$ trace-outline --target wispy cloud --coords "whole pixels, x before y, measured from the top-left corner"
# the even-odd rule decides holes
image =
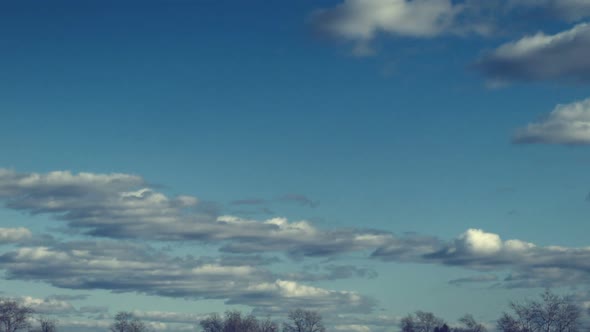
[[[474,34],[479,35],[489,35],[494,27],[486,20],[482,19],[479,15],[485,6],[474,6],[474,2],[462,3],[455,3],[449,0],[346,0],[331,8],[316,9],[310,16],[310,21],[315,30],[337,39],[353,42],[354,46],[352,54],[358,56],[370,56],[376,53],[371,44],[378,35],[387,35],[397,37],[424,38],[431,38],[443,35],[452,35],[461,36]]]
[[[312,200],[312,199],[304,195],[300,194],[296,194],[290,193],[291,194],[286,194],[280,197],[279,200],[285,202],[293,202],[300,205],[301,206],[305,206],[313,208],[314,208],[320,205],[319,201]]]
[[[450,280],[449,284],[453,285],[460,286],[467,284],[482,283],[486,283],[498,281],[499,279],[496,275],[492,274],[484,274],[482,275],[478,275]]]
[[[556,80],[587,83],[590,79],[590,34],[590,24],[581,23],[568,30],[552,35],[548,35],[542,32],[519,39],[502,45],[493,51],[483,56],[473,66],[489,79],[491,84],[500,85],[515,81],[529,81]]]

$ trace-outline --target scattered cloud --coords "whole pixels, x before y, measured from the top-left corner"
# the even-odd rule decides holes
[[[514,135],[513,142],[520,144],[531,144],[535,143],[544,144],[560,144],[575,145],[590,144],[590,98],[584,100],[562,105],[558,105],[546,118],[539,122],[528,124],[526,127],[518,129]]]
[[[484,55],[474,64],[474,68],[487,77],[492,85],[501,85],[516,81],[529,81],[556,80],[574,82],[590,82],[590,29],[590,24],[581,23],[568,30],[552,35],[547,35],[542,32],[524,37],[519,40],[507,43]]]

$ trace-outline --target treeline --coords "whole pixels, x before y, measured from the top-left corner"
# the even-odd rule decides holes
[[[495,324],[495,329],[501,332],[579,332],[582,326],[583,309],[568,296],[560,296],[546,290],[538,300],[510,303],[510,311],[502,314]],[[195,323],[198,331],[206,332],[326,332],[320,313],[314,311],[299,309],[290,311],[284,322],[279,323],[268,317],[260,319],[252,315],[244,315],[238,311],[228,311],[223,315],[213,314]],[[0,298],[0,332],[58,332],[58,326],[57,321],[40,316],[36,317],[33,309],[9,298]],[[429,312],[418,311],[401,318],[400,325],[402,332],[487,332],[486,326],[476,321],[472,315],[467,314],[459,320],[460,326],[451,326],[442,319]],[[130,312],[118,312],[109,328],[111,332],[150,332],[149,326]]]

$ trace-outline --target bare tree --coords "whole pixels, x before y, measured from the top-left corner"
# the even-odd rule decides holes
[[[541,301],[530,301],[523,303],[517,303],[513,302],[509,305],[514,312],[514,316],[505,312],[497,322],[498,329],[503,332],[574,332],[578,331],[581,321],[581,309],[569,297],[556,295],[547,289],[541,296]]]
[[[258,331],[259,332],[279,332],[279,325],[275,322],[270,319],[270,317],[267,317],[266,319],[259,322]]]
[[[279,325],[268,317],[264,320],[260,321],[253,315],[243,316],[241,312],[233,310],[235,311],[226,311],[224,317],[217,314],[213,314],[198,322],[203,332],[279,332]]]
[[[258,322],[255,316],[251,315],[243,317],[240,311],[227,311],[225,314],[225,319],[223,325],[223,332],[257,332],[258,328]]]
[[[57,322],[56,320],[45,317],[38,317],[37,320],[39,324],[37,328],[29,331],[31,332],[56,332],[57,330]]]
[[[222,318],[217,314],[213,314],[208,317],[200,321],[199,324],[200,325],[203,332],[223,332],[224,324],[224,322]]]
[[[322,317],[317,312],[313,311],[309,311],[300,309],[297,309],[290,312],[288,316],[289,322],[285,322],[283,328],[283,332],[325,332],[326,330],[322,322]]]
[[[435,329],[440,329],[446,323],[440,318],[436,317],[433,313],[421,311],[416,311],[414,315],[410,314],[405,317],[401,319],[402,331],[405,332],[434,332]]]
[[[29,320],[34,312],[30,307],[23,305],[16,301],[11,299],[5,298],[0,298],[0,332],[15,332],[19,330],[23,330],[30,327]]]
[[[143,332],[148,331],[147,326],[139,319],[135,317],[132,313],[128,312],[119,312],[115,317],[115,322],[111,325],[110,330],[113,332]]]
[[[460,327],[456,329],[454,329],[458,332],[487,332],[487,330],[483,324],[477,322],[471,314],[467,314],[458,320],[464,325],[464,327]]]

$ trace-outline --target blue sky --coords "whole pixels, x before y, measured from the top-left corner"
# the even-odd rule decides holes
[[[429,310],[454,323],[465,311],[492,325],[510,300],[536,295],[545,287],[578,294],[580,303],[588,303],[588,241],[590,112],[590,24],[590,2],[569,0],[450,1],[444,0],[228,1],[58,1],[43,4],[33,1],[0,1],[0,193],[1,291],[60,319],[65,329],[100,330],[118,310],[133,310],[159,330],[182,331],[207,313],[234,308],[279,318],[292,307],[303,306],[321,311],[331,329],[341,331],[397,331],[400,317],[417,309]]]

